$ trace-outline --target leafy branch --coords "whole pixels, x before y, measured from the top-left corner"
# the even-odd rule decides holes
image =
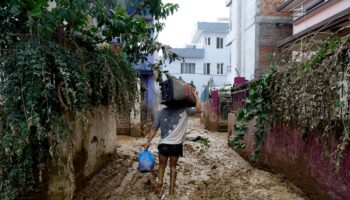
[[[130,111],[137,98],[137,74],[134,70],[132,64],[149,62],[149,56],[157,51],[162,51],[174,60],[177,56],[172,53],[170,47],[156,41],[155,34],[163,29],[164,24],[158,21],[167,17],[178,9],[178,4],[163,4],[161,0],[153,1],[144,1],[140,4],[130,5],[138,12],[133,17],[122,5],[113,0],[77,0],[73,1],[63,0],[28,0],[24,1],[16,0],[0,1],[0,95],[2,99],[3,107],[0,120],[0,199],[14,199],[19,194],[33,190],[40,178],[35,176],[46,169],[49,162],[60,164],[64,159],[60,157],[61,143],[67,142],[70,137],[73,125],[71,121],[78,120],[87,121],[86,118],[93,107],[104,106],[111,106],[117,112]],[[113,52],[109,43],[116,37],[122,37],[121,52]]]
[[[256,160],[258,156],[261,151],[261,146],[264,138],[265,130],[265,123],[271,119],[271,92],[270,87],[272,83],[277,72],[277,66],[273,66],[264,73],[261,79],[251,82],[249,86],[249,95],[245,98],[246,108],[239,110],[237,116],[233,129],[235,133],[233,137],[231,138],[231,142],[234,146],[235,150],[240,150],[245,148],[246,146],[244,139],[245,136],[249,130],[248,125],[251,121],[256,120],[256,125],[255,123],[256,130],[254,133],[254,150],[252,153],[253,160]]]

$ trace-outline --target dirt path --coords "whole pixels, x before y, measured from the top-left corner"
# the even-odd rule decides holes
[[[176,194],[173,198],[168,196],[169,170],[167,169],[165,177],[164,193],[162,199],[176,199],[187,200],[211,199],[254,200],[297,200],[306,199],[300,189],[276,175],[260,170],[254,168],[230,148],[227,145],[226,133],[209,132],[205,131],[199,123],[199,119],[191,119],[189,122],[189,136],[200,135],[209,139],[209,147],[198,142],[194,142],[186,141],[184,145],[184,157],[179,160],[177,184],[176,187]],[[137,200],[148,199],[157,199],[153,194],[156,177],[155,173],[141,174],[137,172],[136,153],[145,140],[144,138],[135,138],[123,136],[118,136],[118,142],[121,146],[118,149],[118,155],[102,170],[91,179],[82,190],[77,193],[76,199],[133,199]],[[157,138],[155,138],[150,148],[151,152],[157,156],[156,146]]]

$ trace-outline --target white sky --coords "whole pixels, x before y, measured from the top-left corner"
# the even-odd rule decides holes
[[[195,29],[197,22],[208,22],[217,21],[218,18],[229,18],[229,8],[225,6],[225,0],[162,0],[163,3],[175,3],[179,4],[179,8],[177,12],[176,12],[165,21],[166,26],[164,30],[159,33],[158,39],[161,43],[169,45],[174,48],[179,47],[185,47],[185,44],[191,43],[191,39]]]

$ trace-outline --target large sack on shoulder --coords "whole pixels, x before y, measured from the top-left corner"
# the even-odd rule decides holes
[[[172,76],[168,76],[167,80],[160,83],[161,87],[162,100],[161,103],[168,106],[180,106],[193,107],[196,105],[196,101],[194,96],[193,95],[192,90],[194,89],[193,86],[188,83],[176,78]]]

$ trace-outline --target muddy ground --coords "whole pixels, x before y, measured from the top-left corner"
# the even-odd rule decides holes
[[[254,168],[229,147],[227,145],[227,138],[226,133],[208,132],[202,127],[197,118],[192,118],[189,122],[188,137],[190,138],[199,135],[209,140],[209,145],[205,145],[205,142],[195,141],[186,141],[184,145],[184,157],[180,158],[178,168],[178,175],[176,189],[176,195],[172,197],[168,197],[169,177],[169,169],[167,169],[165,177],[163,194],[161,199],[170,199],[193,200],[206,199],[259,200],[296,200],[307,199],[300,189],[287,181],[281,176],[273,174]],[[118,149],[118,155],[98,173],[87,182],[83,188],[76,195],[76,199],[116,199],[133,199],[137,200],[148,199],[159,199],[153,194],[153,190],[156,179],[156,166],[153,173],[142,174],[137,171],[137,153],[146,139],[123,136],[118,136],[117,141],[120,145]],[[154,138],[150,149],[157,159],[157,153],[156,144],[159,138]]]

